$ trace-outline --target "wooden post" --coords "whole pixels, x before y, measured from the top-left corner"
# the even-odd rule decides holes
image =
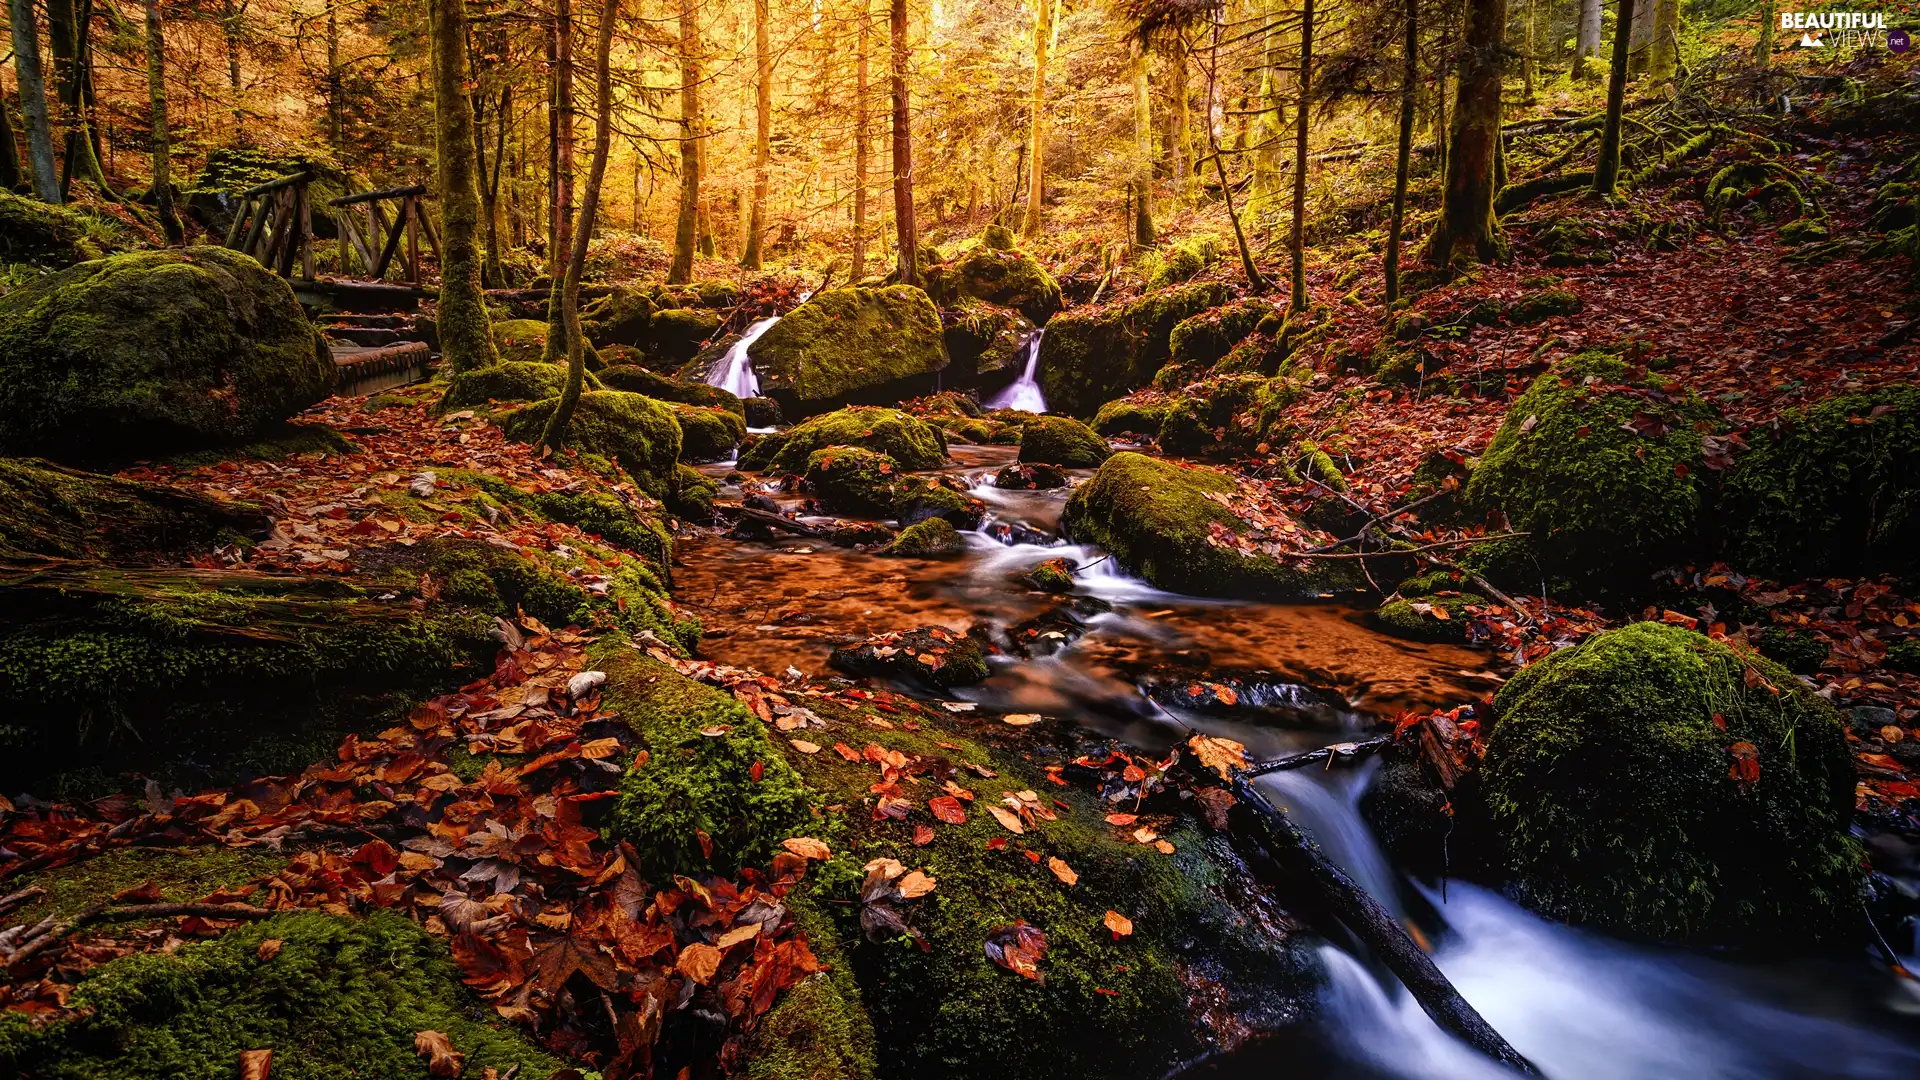
[[[314,264],[310,193],[307,183],[303,182],[298,187],[299,215],[299,224],[301,235],[301,248],[302,270],[304,279],[310,281],[314,279]]]
[[[242,235],[252,210],[253,199],[242,197],[226,236],[222,245],[233,250]]]
[[[410,195],[403,200],[402,216],[406,226],[407,254],[407,279],[411,284],[418,285],[420,280],[419,245],[419,213],[418,196]]]

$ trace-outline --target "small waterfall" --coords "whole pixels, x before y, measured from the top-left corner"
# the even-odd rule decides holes
[[[1026,360],[1023,372],[1018,380],[987,402],[987,409],[1012,409],[1044,414],[1047,410],[1044,396],[1036,381],[1037,365],[1044,328],[1035,330],[1023,344]]]
[[[759,380],[752,368],[748,352],[751,345],[778,321],[781,316],[773,316],[754,321],[728,351],[721,361],[708,373],[707,382],[741,398],[760,396]]]

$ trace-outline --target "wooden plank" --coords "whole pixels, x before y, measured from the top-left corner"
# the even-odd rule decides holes
[[[301,255],[303,276],[308,279],[314,278],[313,235],[311,213],[311,203],[308,184],[298,185],[299,199],[299,222],[301,234]]]
[[[251,197],[263,196],[268,193],[299,183],[310,181],[312,174],[306,171],[296,172],[246,190],[244,194]]]
[[[260,234],[265,226],[269,210],[267,201],[263,199],[248,199],[246,212],[252,216],[244,240],[237,250],[250,255],[254,253]]]
[[[360,259],[360,265],[363,270],[370,270],[374,262],[374,257],[366,241],[361,236],[352,211],[348,210],[337,213],[336,218],[341,230],[343,248],[342,275],[348,273],[350,266],[346,258],[345,246],[350,242],[354,251]]]
[[[437,262],[444,266],[444,258],[435,228],[432,223],[430,215],[426,213],[424,206],[419,206],[418,213],[423,230],[436,258]]]
[[[424,185],[411,185],[379,191],[369,191],[336,198],[329,201],[329,206],[340,207],[366,202],[401,198],[412,195],[424,195],[428,191]]]
[[[240,201],[223,243],[224,247],[237,250],[236,245],[241,239],[250,214],[253,200],[243,196]]]
[[[403,204],[403,217],[406,223],[408,282],[418,285],[420,281],[419,238],[419,195],[405,196]]]
[[[399,241],[404,230],[402,221],[396,219],[389,230],[381,255],[371,271],[370,276],[377,281],[381,279],[398,249]]]

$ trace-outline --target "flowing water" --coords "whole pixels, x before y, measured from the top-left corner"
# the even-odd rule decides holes
[[[719,364],[712,369],[707,378],[708,383],[742,398],[757,397],[760,393],[759,380],[752,367],[748,350],[763,334],[779,321],[780,316],[771,316],[754,321],[731,346]]]
[[[986,403],[988,409],[1013,409],[1042,414],[1047,412],[1045,398],[1036,380],[1037,366],[1044,327],[1033,331],[1021,345],[1026,359],[1023,371],[1019,378]]]
[[[1165,592],[1127,574],[1096,550],[1055,540],[1065,492],[1002,491],[983,481],[1013,450],[956,445],[953,474],[989,503],[991,514],[958,560],[887,559],[791,537],[759,544],[706,536],[682,542],[677,594],[708,626],[704,656],[766,670],[823,673],[832,647],[876,633],[928,625],[1045,628],[1059,639],[1026,661],[998,663],[988,682],[958,694],[995,708],[1055,715],[1151,750],[1173,744],[1191,727],[1239,739],[1258,757],[1351,739],[1372,731],[1379,716],[1477,699],[1496,689],[1504,674],[1489,654],[1463,647],[1405,642],[1373,632],[1357,611],[1335,605],[1277,605],[1200,599]],[[1548,922],[1485,890],[1454,881],[1437,890],[1408,880],[1390,863],[1356,809],[1368,769],[1284,772],[1261,779],[1269,795],[1356,880],[1402,918],[1427,928],[1438,965],[1496,1029],[1554,1080],[1920,1078],[1920,997],[1865,956],[1788,964],[1737,963],[1679,950],[1649,948]],[[1398,984],[1364,957],[1327,943],[1318,949],[1325,980],[1312,1020],[1195,1070],[1219,1077],[1402,1078],[1406,1080],[1486,1080],[1511,1075],[1437,1029]],[[1048,597],[1017,583],[1018,573],[1058,556],[1079,565],[1077,600]],[[1196,676],[1235,686],[1240,706],[1220,709],[1181,696]]]

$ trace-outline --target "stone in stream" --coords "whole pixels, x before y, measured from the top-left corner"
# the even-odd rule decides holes
[[[1853,810],[1855,774],[1841,714],[1777,664],[1673,625],[1640,623],[1594,636],[1523,669],[1495,696],[1496,723],[1487,739],[1482,779],[1517,897],[1548,916],[1660,941],[1774,948],[1843,936],[1858,924],[1862,851],[1847,834]]]
[[[725,409],[751,421],[742,400],[726,390],[705,383],[663,375],[635,364],[613,364],[599,373],[599,379],[607,388],[637,393],[662,401]]]
[[[1230,496],[1237,488],[1226,473],[1199,466],[1184,466],[1131,451],[1110,457],[1092,479],[1078,487],[1068,501],[1062,519],[1063,528],[1074,540],[1106,548],[1119,563],[1161,589],[1197,595],[1281,601],[1315,599],[1327,593],[1363,587],[1364,578],[1353,560],[1322,559],[1282,562],[1262,552],[1250,553],[1214,541],[1215,528],[1240,537],[1254,529],[1211,496]]]
[[[1042,463],[1018,463],[1005,466],[996,473],[994,479],[995,486],[1002,489],[1025,490],[1049,490],[1065,486],[1067,478],[1063,469],[1057,465]]]
[[[1077,416],[1089,416],[1107,401],[1147,384],[1170,356],[1169,336],[1175,324],[1230,299],[1230,290],[1221,284],[1189,284],[1156,291],[1131,302],[1068,311],[1050,321],[1041,345],[1036,376],[1051,410]]]
[[[704,463],[724,460],[732,456],[745,435],[745,420],[740,413],[720,408],[672,402],[669,406],[682,432],[680,460],[689,463]]]
[[[1030,419],[1023,427],[1019,456],[1019,462],[1048,464],[1071,468],[1095,468],[1113,454],[1105,440],[1081,422],[1065,416],[1045,415]]]
[[[888,679],[937,691],[984,682],[989,673],[981,644],[968,635],[936,626],[879,635],[858,644],[834,649],[829,660],[833,667],[856,675]]]
[[[908,526],[883,550],[882,554],[905,557],[932,558],[948,557],[965,553],[965,542],[953,525],[944,518],[932,517]]]
[[[161,456],[189,449],[229,444],[258,435],[332,393],[338,375],[328,351],[287,284],[244,255],[213,246],[181,250],[136,252],[82,263],[14,290],[0,300],[0,453],[78,462]]]
[[[932,389],[933,376],[949,364],[938,311],[922,290],[905,284],[878,288],[844,288],[821,292],[768,328],[747,350],[765,395],[779,402],[783,410],[802,415],[856,400],[889,400]]]
[[[740,468],[782,473],[803,474],[811,453],[832,446],[855,446],[889,455],[905,471],[936,469],[946,460],[946,446],[942,431],[900,410],[865,406],[856,406],[809,418],[784,432],[761,434],[744,449],[740,457]]]

